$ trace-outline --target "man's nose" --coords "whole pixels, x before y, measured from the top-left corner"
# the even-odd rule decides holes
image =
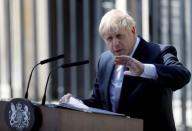
[[[113,45],[116,46],[114,47],[119,46],[119,42],[117,38],[114,38],[113,41]]]

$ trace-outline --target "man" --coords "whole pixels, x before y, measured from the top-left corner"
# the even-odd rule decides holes
[[[172,92],[181,88],[189,82],[191,75],[189,71],[178,61],[176,49],[173,46],[161,44],[148,43],[141,37],[137,35],[135,22],[132,17],[125,13],[115,9],[113,9],[105,14],[101,20],[99,28],[99,32],[109,49],[100,56],[97,67],[97,72],[95,84],[91,98],[83,100],[84,104],[89,106],[103,109],[119,113],[122,113],[134,118],[139,118],[144,120],[144,131],[176,131],[172,109]],[[60,102],[66,102],[72,94],[68,94],[61,98]]]

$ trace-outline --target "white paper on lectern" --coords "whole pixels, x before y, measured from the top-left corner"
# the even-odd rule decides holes
[[[83,103],[82,101],[76,98],[72,97],[70,97],[69,101],[66,103],[69,104],[78,108],[79,108],[87,110],[90,108],[84,104]]]
[[[59,104],[58,106],[63,107],[70,109],[82,111],[92,113],[96,113],[109,115],[124,116],[126,115],[122,114],[116,113],[109,111],[105,110],[91,107],[89,107],[86,105],[80,100],[76,98],[72,97],[70,97],[69,101],[64,103]]]

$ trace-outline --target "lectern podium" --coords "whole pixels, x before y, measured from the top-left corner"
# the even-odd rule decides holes
[[[135,119],[121,116],[108,115],[96,113],[85,112],[67,109],[60,108],[56,108],[38,105],[33,105],[35,106],[35,110],[37,111],[35,120],[38,121],[38,126],[39,127],[34,130],[45,131],[142,131],[143,129],[143,121],[139,119]],[[9,103],[6,101],[0,101],[0,131],[7,131],[12,130],[6,125],[4,114],[6,106]]]

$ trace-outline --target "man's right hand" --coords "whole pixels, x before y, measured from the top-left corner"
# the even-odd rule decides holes
[[[72,94],[68,93],[66,94],[62,97],[60,98],[59,103],[59,104],[63,103],[67,103],[69,100],[71,96],[72,98]]]

